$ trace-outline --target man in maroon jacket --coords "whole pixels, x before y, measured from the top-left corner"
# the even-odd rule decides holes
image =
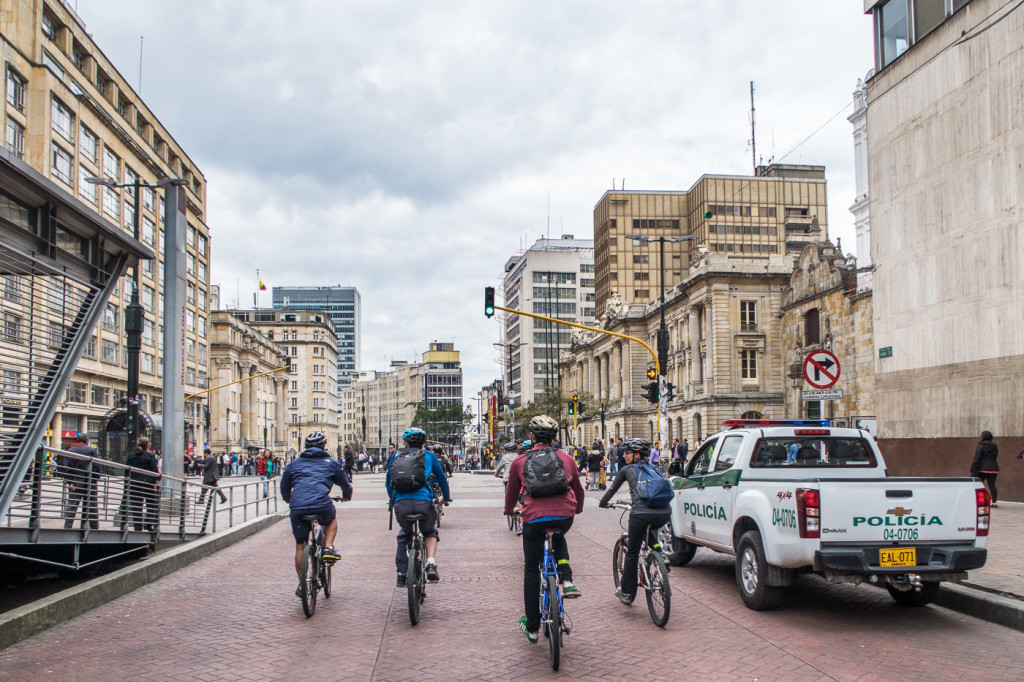
[[[539,601],[540,585],[539,565],[543,557],[543,548],[547,529],[560,531],[554,536],[553,547],[564,599],[580,597],[580,592],[573,582],[568,550],[564,534],[571,528],[575,514],[582,513],[585,496],[577,467],[572,457],[560,449],[556,451],[566,475],[567,488],[564,493],[537,498],[525,493],[522,507],[524,566],[524,600],[526,615],[520,619],[519,626],[531,643],[537,643],[541,617]],[[551,448],[551,443],[557,434],[558,423],[549,416],[539,415],[530,420],[529,427],[534,448],[519,455],[511,464],[504,505],[504,514],[511,515],[524,487],[524,465],[531,454]]]

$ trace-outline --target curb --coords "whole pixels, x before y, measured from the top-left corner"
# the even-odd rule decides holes
[[[140,562],[17,608],[0,615],[0,650],[73,618],[156,580],[267,528],[286,516],[282,513],[276,513],[243,523],[231,529],[169,549],[157,552]]]
[[[1021,601],[986,591],[982,589],[961,584],[943,582],[937,596],[933,603],[952,610],[1013,629],[1024,632],[1024,605]]]

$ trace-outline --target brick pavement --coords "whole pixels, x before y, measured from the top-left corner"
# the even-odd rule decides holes
[[[297,676],[360,680],[579,679],[844,679],[1021,679],[1024,659],[1020,633],[937,607],[906,609],[896,607],[886,593],[875,588],[828,585],[816,577],[802,577],[778,611],[758,614],[745,608],[737,595],[731,559],[701,550],[690,566],[672,570],[673,612],[666,630],[654,628],[642,602],[627,608],[613,599],[609,552],[618,532],[618,513],[595,508],[593,496],[570,536],[570,550],[583,598],[566,605],[575,627],[565,646],[561,672],[551,673],[544,644],[529,645],[515,626],[521,612],[521,544],[506,528],[497,505],[502,486],[491,477],[459,475],[453,481],[457,503],[446,514],[439,551],[442,583],[429,587],[419,626],[409,626],[404,592],[393,589],[393,533],[388,531],[379,476],[360,476],[356,482],[357,505],[340,506],[342,561],[336,569],[332,599],[321,602],[313,618],[306,620],[294,595],[290,532],[286,521],[87,614],[0,652],[0,680],[150,680],[274,680]]]

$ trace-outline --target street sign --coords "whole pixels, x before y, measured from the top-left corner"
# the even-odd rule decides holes
[[[893,353],[892,345],[891,346],[883,347],[879,348],[879,358],[888,358],[892,357]]]
[[[841,389],[827,389],[823,390],[805,390],[801,391],[802,402],[825,400],[838,400],[843,398],[845,392]]]
[[[806,356],[803,363],[803,373],[807,382],[815,389],[827,389],[836,384],[840,374],[840,365],[838,359],[832,352],[825,350],[819,350],[811,353]]]

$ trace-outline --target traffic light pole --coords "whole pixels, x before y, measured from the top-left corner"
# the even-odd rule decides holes
[[[612,336],[636,342],[646,349],[651,355],[655,363],[657,375],[661,376],[661,366],[658,354],[642,339],[611,331],[567,321],[519,310],[512,309],[492,304],[492,311],[488,317],[493,314],[493,310],[499,310],[509,313],[543,320],[562,325],[569,326],[595,332],[600,334]],[[659,401],[657,420],[658,427],[657,432],[657,439],[661,441],[662,406]],[[485,303],[491,303],[491,299],[485,299]],[[666,338],[666,354],[667,352],[667,336]],[[488,309],[485,304],[485,314]]]

